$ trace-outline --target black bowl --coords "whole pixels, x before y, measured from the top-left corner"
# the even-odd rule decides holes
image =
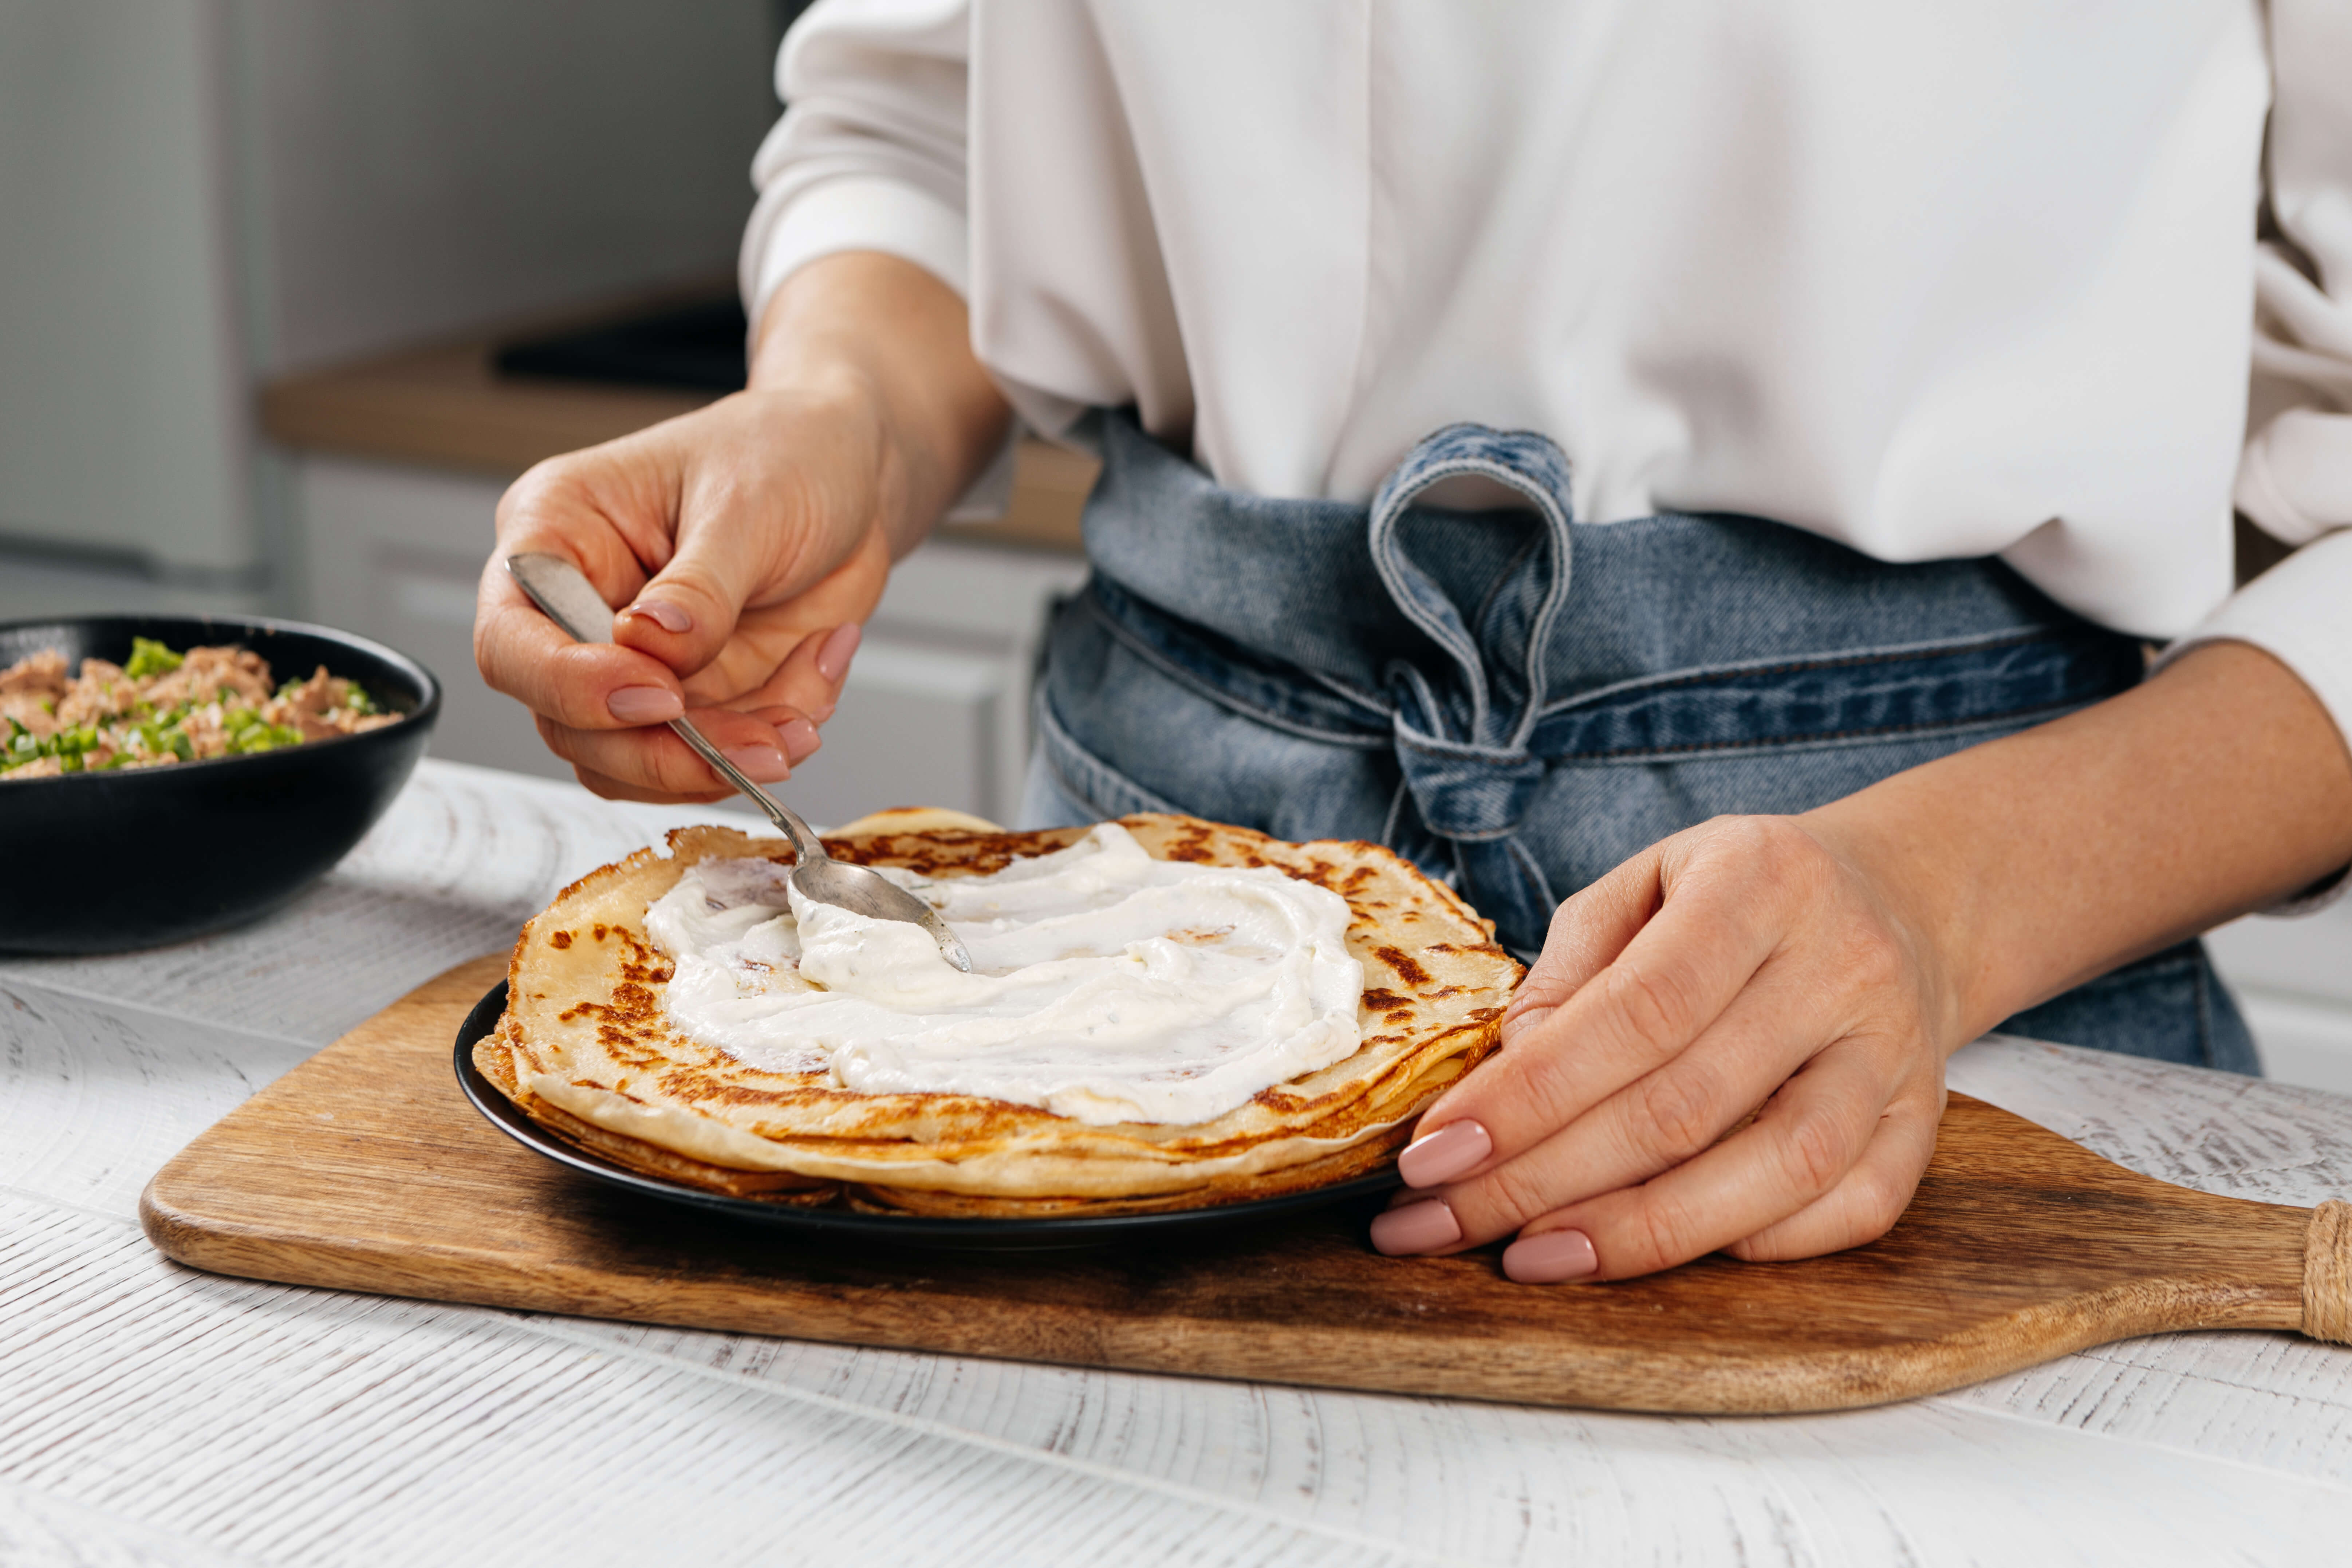
[[[0,783],[0,952],[60,954],[113,952],[184,940],[250,921],[286,902],[335,865],[387,808],[424,752],[441,701],[441,684],[424,666],[384,646],[348,634],[296,622],[208,616],[99,616],[0,624],[0,669],[42,648],[58,648],[75,668],[88,656],[124,663],[139,636],[175,647],[237,643],[263,656],[277,680],[307,677],[317,666],[359,683],[383,710],[402,715],[400,721],[352,735],[263,752],[136,770],[100,772]]]

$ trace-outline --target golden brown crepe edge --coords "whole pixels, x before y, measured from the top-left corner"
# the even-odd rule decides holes
[[[1066,1162],[1025,1152],[1019,1160],[1047,1191],[997,1192],[952,1192],[922,1183],[936,1173],[906,1171],[909,1183],[878,1183],[874,1176],[901,1173],[866,1163],[794,1159],[803,1180],[850,1182],[866,1203],[924,1212],[983,1214],[1132,1213],[1245,1200],[1336,1181],[1377,1166],[1403,1141],[1413,1120],[1444,1088],[1495,1048],[1501,1008],[1497,1005],[1415,1043],[1365,1089],[1336,1109],[1370,1113],[1342,1139],[1317,1139],[1310,1124],[1249,1140],[1248,1158],[1232,1162],[1178,1157],[1139,1185],[1163,1189],[1091,1197],[1050,1190]],[[526,1046],[513,1034],[511,1013],[475,1050],[478,1067],[541,1124],[625,1166],[711,1191],[747,1194],[776,1180],[777,1172],[755,1173],[696,1158],[582,1118],[532,1092],[518,1076],[514,1056],[535,1067]],[[524,957],[544,920],[601,881],[654,870],[665,893],[688,866],[722,848],[790,859],[782,841],[754,838],[715,826],[672,830],[665,857],[650,847],[579,879],[522,928],[509,966],[510,984],[521,985]],[[1174,818],[1184,829],[1243,837],[1274,851],[1370,852],[1436,895],[1437,905],[1483,933],[1482,946],[1510,969],[1499,994],[1506,999],[1520,971],[1492,942],[1492,929],[1452,890],[1382,847],[1328,840],[1293,846],[1248,830]],[[1021,840],[1020,853],[1033,853],[1084,836],[1082,827],[1048,834],[1001,834],[957,826],[940,837],[957,840]],[[875,844],[843,844],[846,858],[899,859],[890,841],[913,836],[893,831],[874,835],[884,853],[868,855]],[[1304,1146],[1334,1142],[1339,1146],[1297,1158]],[[1401,1073],[1393,1100],[1377,1089]],[[1135,826],[1165,827],[1158,819],[1139,819]],[[1245,863],[1269,864],[1254,853]]]
[[[1463,1023],[1498,1016],[1519,968],[1421,871],[1382,847],[1337,840],[1293,846],[1246,829],[1146,815],[1121,819],[1142,838],[1188,833],[1193,841],[1171,846],[1169,857],[1268,866],[1288,857],[1335,870],[1330,855],[1357,859],[1343,886],[1324,882],[1357,906],[1348,940],[1371,979],[1394,972],[1364,992],[1365,1046],[1346,1060],[1267,1089],[1252,1101],[1205,1123],[1084,1125],[1034,1108],[958,1095],[867,1096],[779,1079],[763,1095],[792,1125],[758,1122],[733,1085],[720,1093],[739,1104],[725,1114],[674,1109],[695,1100],[674,1071],[662,1083],[671,1112],[649,1105],[623,1080],[601,1082],[548,1068],[577,1063],[583,1013],[604,1014],[604,1058],[671,1047],[716,1057],[660,1024],[650,991],[600,981],[575,993],[587,997],[601,985],[629,999],[638,1016],[616,1018],[601,1002],[581,1001],[545,1020],[551,1031],[529,1056],[537,1076],[527,1085],[577,1115],[660,1143],[677,1138],[680,1152],[728,1167],[767,1168],[786,1158],[828,1157],[821,1174],[845,1180],[886,1180],[908,1162],[968,1161],[976,1148],[1041,1142],[1102,1160],[1128,1154],[1153,1164],[1212,1159],[1274,1139],[1311,1136],[1350,1141],[1372,1130],[1365,1116]],[[574,885],[567,928],[551,932],[555,943],[610,936],[637,954],[620,963],[625,976],[658,984],[662,962],[635,928],[645,903],[675,883],[671,866],[747,853],[788,858],[782,843],[709,826],[674,831],[668,866],[632,857],[592,892],[590,878]],[[962,851],[981,856],[964,868],[981,870],[1080,836],[1082,829],[1032,834],[926,836],[920,868],[939,869],[941,856]],[[1432,976],[1396,943],[1415,940],[1402,926],[1432,915],[1452,918],[1463,930],[1426,932],[1418,955],[1456,973],[1494,1005],[1465,1011],[1458,984],[1416,998],[1386,988],[1426,986]],[[1385,877],[1426,908],[1375,917],[1357,894],[1398,890],[1377,885]],[[536,921],[520,946],[509,1023],[546,998],[522,986],[520,952],[537,938]],[[1418,1005],[1435,1013],[1410,1039],[1388,1026]],[[543,957],[553,967],[602,963],[607,955],[579,951]],[[1244,858],[1187,853],[1213,834]],[[902,840],[888,838],[879,858],[908,864]],[[879,1140],[862,1131],[879,1121],[891,1131]],[[651,875],[635,888],[625,885],[639,867]],[[1395,1117],[1384,1107],[1373,1114],[1384,1125]]]

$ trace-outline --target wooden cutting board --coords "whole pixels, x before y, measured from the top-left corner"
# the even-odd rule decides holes
[[[2284,1329],[2352,1338],[2352,1206],[2332,1202],[2315,1211],[2202,1194],[2133,1173],[2016,1116],[1955,1094],[1912,1209],[1879,1243],[1821,1259],[1760,1266],[1714,1257],[1646,1280],[1549,1288],[1508,1283],[1489,1252],[1441,1259],[1383,1259],[1367,1247],[1362,1214],[1325,1214],[1187,1246],[1079,1255],[944,1256],[825,1250],[603,1186],[528,1152],[494,1129],[461,1098],[449,1064],[457,1028],[505,962],[486,957],[423,986],[277,1081],[194,1142],[152,1179],[141,1202],[147,1236],[172,1258],[207,1270],[276,1281],[468,1303],[983,1356],[1549,1405],[1685,1412],[1778,1412],[1865,1405],[1947,1389],[2121,1337],[2193,1328]]]

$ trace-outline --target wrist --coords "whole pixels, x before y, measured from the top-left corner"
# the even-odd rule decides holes
[[[754,390],[803,389],[816,396],[854,401],[871,416],[894,506],[881,513],[895,554],[908,551],[998,453],[1011,422],[1011,409],[971,352],[968,314],[961,298],[931,273],[898,257],[853,251],[822,258],[798,270],[775,292],[758,326],[750,379]]]
[[[2053,721],[1902,772],[1798,819],[1883,898],[1945,994],[1938,1005],[1955,1045],[2038,1003],[2307,885],[2352,853],[2352,761],[2328,712],[2294,673],[2266,654],[2241,644],[2200,647],[2133,689]]]
[[[1948,838],[1923,831],[1921,825],[1866,790],[1801,815],[1797,821],[1864,889],[1907,955],[1920,999],[1922,1019],[1939,1049],[1948,1055],[2017,1009],[2003,1005],[1997,994],[2001,976],[1980,958],[1989,949],[1979,928],[1985,904],[1979,895],[1969,859]]]

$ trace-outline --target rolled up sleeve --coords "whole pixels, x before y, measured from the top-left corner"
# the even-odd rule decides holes
[[[2168,661],[2189,647],[2214,640],[2239,640],[2263,647],[2295,671],[2316,695],[2352,745],[2352,531],[2337,530],[2302,549],[2242,589],[2166,654]]]
[[[739,283],[749,318],[756,324],[777,287],[801,267],[829,254],[869,249],[897,256],[923,267],[961,293],[968,293],[969,242],[966,201],[966,118],[969,13],[964,0],[820,0],[793,26],[779,54],[776,85],[788,109],[754,156],[751,176],[759,195],[740,251]]]
[[[2271,0],[2269,17],[2274,87],[2264,170],[2273,228],[2257,250],[2248,434],[2235,486],[2235,507],[2262,530],[2296,550],[2238,592],[2167,654],[2222,637],[2245,641],[2274,654],[2310,686],[2352,744],[2352,7],[2337,0]]]

